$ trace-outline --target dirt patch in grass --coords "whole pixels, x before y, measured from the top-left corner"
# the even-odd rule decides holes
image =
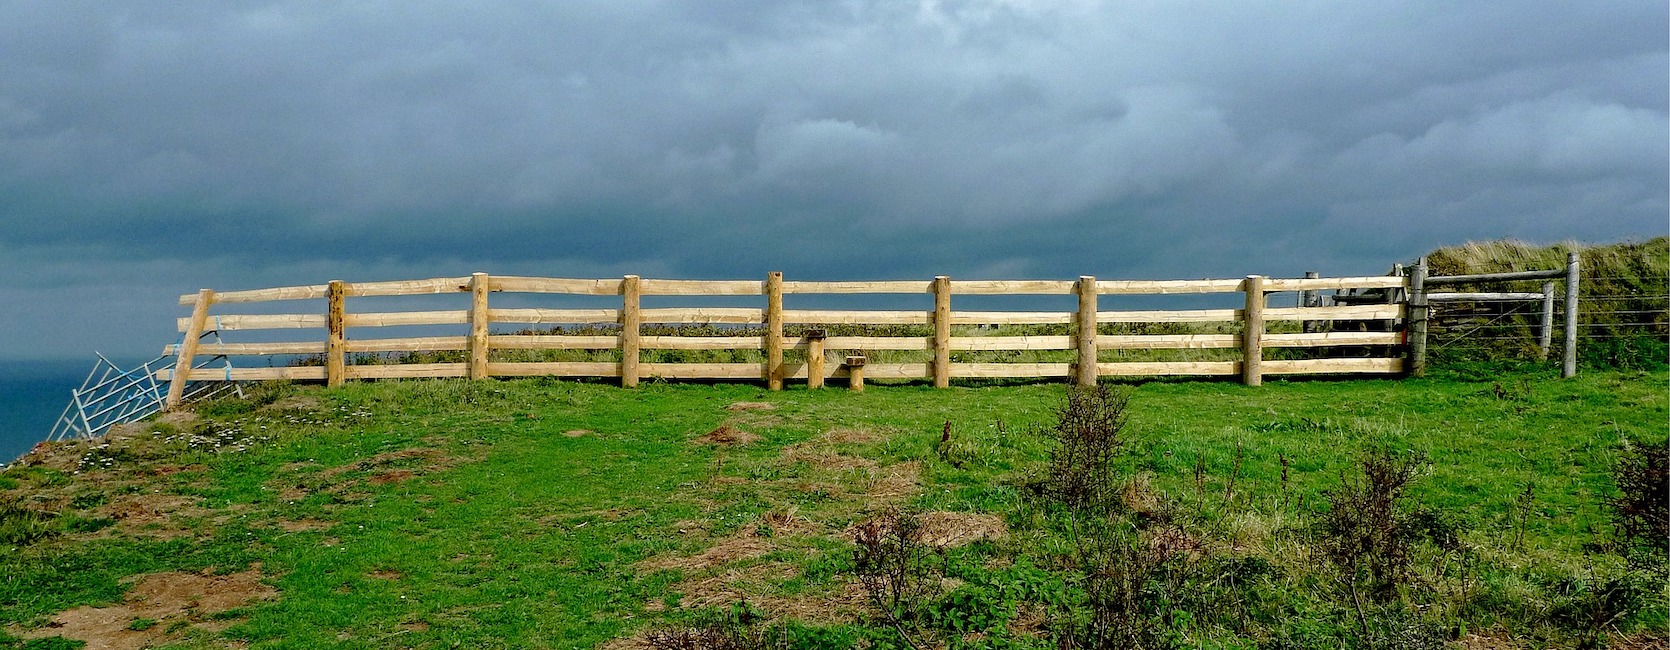
[[[117,530],[125,534],[165,539],[193,536],[196,532],[182,524],[181,519],[204,517],[210,512],[198,506],[198,499],[194,497],[149,493],[118,495],[108,503],[94,510],[95,514],[115,521]]]
[[[592,431],[584,429],[574,429],[563,432],[564,437],[577,438],[592,434]]]
[[[757,535],[754,529],[746,529],[720,540],[715,544],[696,555],[687,557],[673,556],[651,559],[639,564],[640,568],[647,570],[677,569],[688,571],[699,571],[746,559],[762,556],[770,552],[775,546],[771,539]]]
[[[887,466],[864,468],[855,472],[860,495],[872,502],[896,502],[914,495],[920,487],[921,464],[916,460]]]
[[[687,557],[673,556],[651,559],[639,564],[639,568],[647,570],[676,569],[687,571],[700,571],[766,555],[780,546],[779,542],[785,538],[815,535],[819,530],[818,525],[790,510],[774,511],[764,514],[756,525],[747,526],[696,555]],[[694,521],[683,521],[676,526],[680,533],[705,531],[706,524]]]
[[[258,567],[243,572],[219,576],[173,572],[139,576],[120,604],[107,607],[78,607],[53,616],[45,628],[12,632],[25,639],[60,637],[86,642],[86,650],[137,650],[174,640],[190,627],[215,632],[223,629],[231,623],[215,616],[260,600],[275,598],[279,592],[261,582]]]
[[[937,547],[954,547],[961,546],[981,540],[996,540],[1007,536],[1008,532],[1006,525],[997,515],[940,511],[934,511],[921,514],[922,526],[919,533],[921,539],[924,543]]]
[[[411,470],[400,469],[384,472],[374,475],[368,479],[369,483],[375,485],[385,485],[405,482],[417,476],[417,473]]]
[[[313,519],[302,519],[298,520],[279,520],[274,524],[279,529],[289,533],[310,532],[327,530],[335,525],[333,522]]]
[[[821,436],[822,440],[835,444],[857,444],[870,443],[883,439],[883,435],[872,431],[848,428],[839,428],[828,431]]]
[[[710,444],[723,447],[748,445],[759,440],[758,435],[739,429],[728,424],[726,424],[692,440],[693,443],[702,444]]]
[[[727,411],[735,412],[754,411],[764,411],[775,410],[775,405],[764,402],[736,402],[731,404],[726,407]]]

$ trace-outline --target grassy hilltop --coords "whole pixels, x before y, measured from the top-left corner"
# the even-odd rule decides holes
[[[1666,444],[1665,372],[1590,372],[1570,381],[1547,374],[1360,381],[1273,381],[1259,388],[1210,381],[1130,383],[1123,430],[1111,427],[1118,395],[1080,395],[1062,425],[1065,385],[999,385],[936,390],[919,385],[770,393],[751,385],[649,384],[638,389],[549,380],[364,382],[334,389],[277,384],[88,442],[47,446],[0,474],[0,647],[69,648],[86,639],[110,647],[396,648],[491,647],[900,647],[1055,648],[1063,641],[1131,647],[1487,647],[1663,644],[1666,615],[1663,544],[1619,533],[1615,466],[1636,467]]]

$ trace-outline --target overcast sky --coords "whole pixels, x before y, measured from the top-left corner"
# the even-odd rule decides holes
[[[1482,239],[1613,241],[1667,233],[1667,15],[1665,2],[1313,2],[781,1],[469,3],[466,2],[0,2],[0,320],[1,358],[150,354],[172,340],[179,293],[310,283],[491,273],[589,277],[755,278],[780,269],[790,278],[1181,278],[1376,273],[1439,245]]]

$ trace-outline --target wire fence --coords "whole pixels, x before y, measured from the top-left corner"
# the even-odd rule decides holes
[[[1545,317],[1543,300],[1452,302],[1434,305],[1430,318],[1431,349],[1440,359],[1455,360],[1505,359],[1536,362],[1561,358],[1565,310],[1562,300],[1553,300],[1552,313]],[[1577,313],[1578,357],[1587,365],[1630,365],[1639,363],[1642,355],[1655,358],[1659,365],[1670,361],[1663,352],[1670,340],[1670,293],[1581,293]],[[1609,275],[1583,278],[1585,282],[1604,280],[1640,283],[1640,278]],[[1552,332],[1544,333],[1545,324],[1552,325]]]

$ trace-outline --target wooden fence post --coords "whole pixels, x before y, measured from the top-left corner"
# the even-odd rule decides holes
[[[209,309],[214,300],[214,291],[205,288],[200,290],[193,308],[193,312],[180,346],[164,405],[165,410],[177,408],[183,400],[185,386],[189,379],[194,357],[207,321]]]
[[[822,388],[824,384],[825,364],[825,341],[827,334],[826,329],[813,329],[807,331],[805,335],[807,349],[808,389],[815,389]]]
[[[1260,386],[1262,381],[1262,337],[1265,326],[1263,314],[1265,299],[1263,289],[1263,276],[1249,275],[1244,280],[1245,306],[1243,313],[1243,383],[1249,386]]]
[[[1098,296],[1095,276],[1081,276],[1077,283],[1078,307],[1076,315],[1077,333],[1077,360],[1076,383],[1080,386],[1096,386],[1098,375],[1098,350],[1097,341],[1098,327],[1097,322]]]
[[[489,332],[488,296],[490,279],[487,273],[478,272],[472,274],[470,286],[472,295],[472,301],[469,319],[471,325],[469,339],[469,361],[468,378],[476,380],[485,379],[487,375],[489,349],[488,330]]]
[[[778,391],[783,389],[783,380],[781,368],[783,363],[783,340],[782,271],[771,271],[767,276],[765,286],[767,305],[765,314],[766,326],[765,342],[766,360],[764,372],[768,390]]]
[[[1314,290],[1304,290],[1299,293],[1297,306],[1301,308],[1309,308],[1319,306],[1320,300],[1318,293]],[[1315,331],[1317,328],[1317,321],[1301,321],[1301,332],[1308,333]],[[1321,275],[1316,271],[1305,271],[1303,277],[1306,279],[1318,279]]]
[[[1575,377],[1577,370],[1576,362],[1579,321],[1579,287],[1580,261],[1578,252],[1569,252],[1567,256],[1566,272],[1565,315],[1565,331],[1562,370],[1562,378]]]
[[[949,386],[950,368],[951,304],[950,276],[936,276],[932,284],[935,304],[933,320],[935,329],[934,340],[933,385],[937,388],[945,388]]]
[[[845,364],[848,368],[849,374],[849,389],[853,392],[862,392],[864,389],[864,367],[867,361],[866,357],[861,355],[847,355]]]
[[[1554,282],[1548,280],[1542,284],[1541,290],[1542,294],[1542,307],[1539,331],[1539,361],[1546,361],[1551,351],[1554,307]]]
[[[1406,330],[1409,335],[1409,364],[1408,371],[1411,376],[1420,377],[1425,375],[1430,310],[1425,286],[1429,268],[1426,257],[1421,257],[1410,271],[1408,304],[1409,320]]]
[[[345,379],[345,316],[344,311],[345,283],[339,280],[331,280],[328,285],[327,294],[327,326],[328,334],[326,368],[326,383],[330,388],[342,385]]]
[[[629,388],[636,387],[639,382],[639,340],[641,325],[641,281],[638,275],[625,275],[621,283],[622,302],[619,343],[622,354],[620,366],[621,386]]]

